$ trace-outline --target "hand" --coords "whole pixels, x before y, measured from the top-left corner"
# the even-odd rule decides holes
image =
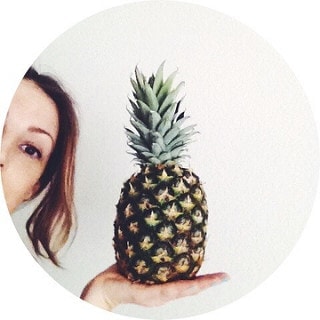
[[[162,305],[169,301],[187,296],[194,295],[212,286],[229,279],[229,276],[225,273],[218,273],[199,276],[192,280],[182,280],[170,282],[162,284],[147,285],[147,284],[134,283],[118,273],[116,263],[92,279],[84,289],[81,295],[82,299],[96,306],[110,311],[119,304],[131,303],[149,307],[158,306]]]

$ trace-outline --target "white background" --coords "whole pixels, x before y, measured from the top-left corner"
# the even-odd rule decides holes
[[[271,44],[283,56],[302,84],[310,102],[314,115],[319,119],[317,83],[319,75],[319,63],[317,59],[319,55],[317,28],[315,2],[305,1],[304,6],[300,4],[271,1],[257,4],[253,1],[242,1],[241,5],[233,1],[213,1],[208,4],[200,0],[193,3],[204,4],[235,18],[253,29]],[[317,229],[319,218],[315,214],[319,209],[319,202],[316,202],[314,211],[300,240],[290,256],[270,278],[251,293],[234,303],[212,313],[218,319],[230,319],[240,314],[252,320],[257,317],[261,319],[285,317],[315,319],[319,316],[316,296],[313,292],[319,285],[319,262],[316,256],[319,240]],[[3,92],[1,96],[1,113],[8,104],[22,74],[34,59],[42,52],[44,48],[67,29],[88,16],[107,8],[105,1],[93,1],[88,5],[76,3],[72,6],[56,1],[54,7],[30,0],[27,5],[13,0],[1,13],[1,40],[1,85]],[[3,255],[1,269],[1,283],[5,284],[6,290],[1,290],[2,314],[11,313],[11,318],[34,313],[35,308],[39,310],[39,320],[45,314],[48,319],[76,315],[81,319],[91,318],[94,312],[96,319],[105,317],[105,313],[81,302],[55,283],[30,257],[18,237],[10,220],[1,214],[1,251]],[[108,3],[108,7],[128,2],[115,1]],[[21,256],[25,257],[22,267]],[[112,315],[116,318],[122,318],[118,315]],[[6,210],[3,206],[2,213]]]

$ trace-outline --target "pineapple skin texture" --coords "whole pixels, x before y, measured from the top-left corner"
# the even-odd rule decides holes
[[[140,171],[129,178],[123,185],[120,198],[117,206],[117,213],[114,223],[114,236],[113,241],[116,259],[119,272],[133,282],[149,284],[164,283],[170,281],[194,278],[201,266],[204,258],[207,232],[208,211],[205,193],[198,176],[189,169],[184,168],[176,164],[168,165],[149,165],[141,166]]]

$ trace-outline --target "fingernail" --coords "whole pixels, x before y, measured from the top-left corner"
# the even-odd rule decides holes
[[[229,275],[227,274],[226,274],[222,277],[221,282],[227,282],[231,279]]]
[[[229,275],[227,274],[223,274],[220,279],[220,281],[215,281],[210,285],[213,286],[223,283],[227,282],[231,279]]]
[[[223,277],[223,281],[229,281],[231,279],[229,275],[230,274],[225,273]]]

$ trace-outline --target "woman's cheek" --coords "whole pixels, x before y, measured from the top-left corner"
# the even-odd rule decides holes
[[[10,213],[12,213],[25,201],[29,200],[32,196],[36,190],[39,180],[43,171],[39,165],[33,165],[26,163],[25,165],[21,165],[21,163],[10,163],[10,166],[3,171],[2,176],[3,185],[4,193],[8,208]]]

